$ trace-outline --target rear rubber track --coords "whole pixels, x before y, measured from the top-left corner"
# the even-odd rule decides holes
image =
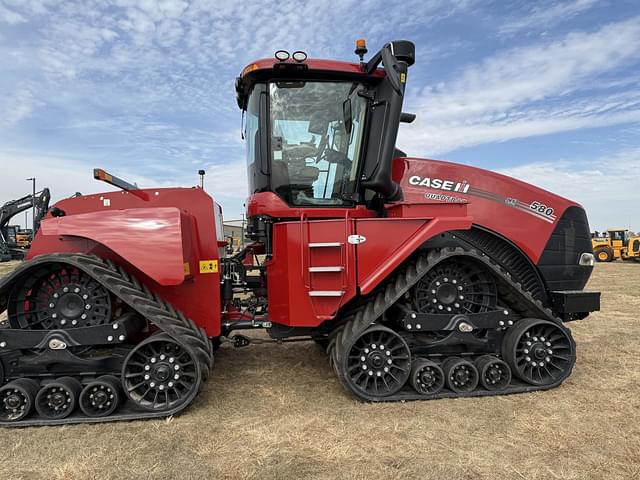
[[[56,264],[76,267],[88,274],[114,295],[149,322],[168,335],[193,356],[198,362],[201,374],[201,384],[207,379],[213,364],[213,347],[204,330],[178,311],[121,267],[94,255],[70,254],[46,254],[38,257],[21,265],[11,274],[0,280],[0,313],[6,310],[9,295],[14,283],[32,269],[46,265]],[[168,417],[179,413],[190,404],[186,403],[170,410],[158,412],[139,410],[132,411],[122,408],[123,412],[104,417],[86,417],[78,412],[64,419],[27,419],[16,422],[1,422],[1,426],[31,426],[88,423]]]

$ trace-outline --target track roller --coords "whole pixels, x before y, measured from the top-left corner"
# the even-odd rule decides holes
[[[166,334],[160,333],[150,337],[135,347],[129,354],[124,363],[122,373],[122,385],[127,397],[140,407],[152,411],[168,411],[190,403],[198,392],[202,383],[202,369],[197,358],[191,351],[186,349]]]
[[[413,362],[410,379],[412,387],[419,393],[427,395],[435,394],[441,391],[445,383],[445,377],[442,368],[436,363],[430,360],[424,359],[418,359]]]
[[[404,386],[410,376],[411,360],[410,350],[404,339],[394,331],[381,325],[373,325],[360,334],[352,339],[345,349],[348,353],[344,363],[335,367],[342,369],[349,386],[355,393],[372,398],[380,398],[395,394]]]
[[[116,410],[122,398],[121,392],[120,381],[115,377],[110,375],[106,375],[100,377],[86,385],[80,394],[79,401],[80,410],[88,416],[96,418],[108,416]]]
[[[43,418],[52,419],[60,419],[65,418],[73,412],[76,406],[78,396],[82,388],[81,383],[73,377],[61,377],[54,382],[44,385],[37,394],[35,401],[35,406],[37,411]]]
[[[447,387],[451,390],[458,393],[471,392],[477,387],[479,376],[478,371],[473,363],[467,360],[457,357],[450,357],[443,362],[443,370],[445,374]]]
[[[33,409],[35,396],[38,390],[38,383],[30,379],[18,379],[7,384],[0,388],[0,422],[12,422],[21,420],[27,417]]]
[[[475,364],[479,374],[479,379],[480,383],[484,389],[492,391],[499,391],[507,388],[511,381],[511,370],[507,363],[500,359],[491,355],[483,355],[475,360]]]
[[[503,356],[511,368],[514,374],[526,382],[535,385],[552,385],[560,382],[570,375],[576,357],[575,350],[575,344],[568,329],[551,321],[532,318],[527,318],[518,321],[508,332],[503,339],[502,348]]]

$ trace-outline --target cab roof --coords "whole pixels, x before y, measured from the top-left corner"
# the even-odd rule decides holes
[[[242,70],[240,75],[236,80],[236,89],[238,105],[241,109],[245,109],[247,98],[254,84],[260,81],[265,81],[273,78],[284,79],[289,78],[302,80],[306,79],[315,80],[358,81],[372,83],[377,83],[385,76],[384,69],[378,68],[370,74],[366,73],[359,63],[355,63],[343,61],[322,59],[315,59],[309,58],[301,62],[297,62],[291,58],[285,61],[280,61],[274,58],[263,58],[250,63]]]
[[[240,76],[243,77],[253,72],[260,70],[274,70],[275,66],[285,64],[294,67],[302,65],[306,65],[306,69],[320,72],[333,72],[350,74],[368,76],[363,70],[359,63],[355,63],[337,60],[321,59],[307,59],[302,62],[297,62],[290,58],[286,61],[282,62],[274,58],[263,58],[250,63],[242,71]],[[384,77],[384,69],[379,69],[374,72],[373,76]]]

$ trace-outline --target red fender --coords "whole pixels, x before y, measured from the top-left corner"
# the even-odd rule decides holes
[[[157,208],[131,208],[123,210],[99,211],[45,219],[41,225],[40,236],[69,236],[86,238],[105,246],[161,285],[165,286],[182,284],[185,277],[184,264],[189,260],[184,258],[184,243],[189,237],[188,223],[179,209],[172,207],[161,207]]]
[[[357,219],[357,232],[367,240],[357,247],[358,267],[358,283],[361,293],[365,295],[371,292],[424,243],[428,240],[447,231],[469,229],[472,225],[472,217],[466,214],[466,204],[454,204],[414,206],[403,204],[398,204],[389,209],[391,218]],[[420,216],[413,217],[411,209]]]

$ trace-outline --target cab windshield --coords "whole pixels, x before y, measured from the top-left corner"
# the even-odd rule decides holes
[[[366,107],[365,100],[357,95],[362,85],[349,82],[271,82],[268,87],[269,91],[271,148],[271,188],[291,205],[342,205],[352,203],[343,194],[354,193],[356,186]]]

